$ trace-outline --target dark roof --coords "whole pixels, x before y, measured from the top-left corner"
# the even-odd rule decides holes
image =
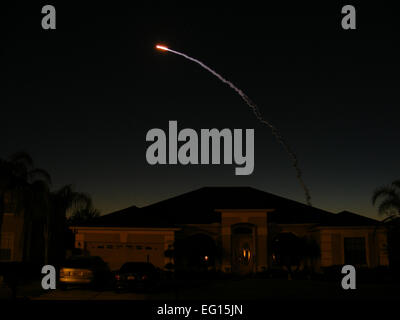
[[[80,226],[101,227],[159,227],[157,228],[166,227],[174,227],[171,223],[167,222],[166,219],[154,219],[153,217],[143,214],[141,209],[135,206],[132,206],[127,208],[95,218],[85,223],[80,224]]]
[[[219,209],[276,209],[268,214],[269,223],[286,224],[313,223],[326,226],[365,226],[376,225],[378,221],[345,211],[337,214],[313,207],[263,191],[250,187],[205,187],[140,208],[133,206],[98,218],[87,225],[96,226],[157,227],[167,227],[185,224],[204,224],[221,221],[220,213],[214,210]]]
[[[167,215],[172,223],[203,223],[220,222],[220,213],[214,211],[216,209],[276,209],[276,211],[269,214],[269,221],[279,223],[294,223],[321,222],[324,216],[332,214],[325,211],[263,191],[250,187],[205,187],[144,207],[143,210],[152,215],[161,217]]]
[[[380,222],[374,219],[363,216],[352,212],[347,211],[343,211],[334,215],[335,218],[334,221],[331,221],[331,225],[338,226],[375,226],[379,224],[380,224]]]

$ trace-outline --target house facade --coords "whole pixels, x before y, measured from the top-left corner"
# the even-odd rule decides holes
[[[317,271],[329,266],[349,264],[371,268],[388,265],[388,258],[386,250],[386,232],[378,221],[354,213],[344,212],[335,214],[249,187],[206,187],[141,208],[133,206],[95,219],[83,225],[71,227],[75,235],[75,247],[81,249],[88,254],[102,257],[113,269],[117,269],[126,261],[141,261],[150,262],[162,269],[172,265],[177,269],[197,269],[205,268],[244,274],[264,271],[278,266],[272,245],[282,235],[289,234],[300,239],[308,239],[317,245],[320,254],[312,261],[312,268]]]
[[[4,194],[2,207],[3,211],[0,217],[0,263],[17,262],[26,262],[34,263],[38,265],[42,265],[44,261],[44,243],[43,230],[44,226],[42,221],[38,218],[34,218],[30,215],[27,216],[26,211],[22,208],[18,208],[15,198],[10,192]]]
[[[11,261],[20,262],[23,260],[24,246],[24,240],[23,236],[24,228],[24,221],[23,214],[18,214],[14,212],[3,212],[0,234],[0,262],[7,262]]]
[[[20,262],[24,260],[25,247],[26,245],[24,235],[25,227],[24,210],[17,210],[15,198],[11,192],[5,192],[1,201],[2,211],[0,219],[0,262]]]

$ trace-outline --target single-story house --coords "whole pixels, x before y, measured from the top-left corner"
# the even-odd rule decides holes
[[[83,250],[92,255],[100,256],[115,270],[127,261],[147,261],[162,269],[175,264],[175,268],[205,266],[226,272],[248,273],[262,271],[272,268],[276,265],[276,258],[272,249],[273,242],[283,234],[292,234],[299,238],[310,239],[319,246],[319,256],[312,261],[314,270],[335,265],[349,264],[371,268],[388,265],[388,258],[386,248],[387,239],[385,231],[379,221],[346,211],[335,214],[266,192],[250,187],[206,187],[140,208],[134,206],[99,217],[82,225],[71,227],[75,235],[75,247]]]

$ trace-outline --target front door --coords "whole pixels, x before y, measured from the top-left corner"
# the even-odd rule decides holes
[[[232,267],[234,273],[243,274],[248,274],[254,271],[254,258],[255,254],[254,237],[254,227],[237,227],[233,228],[232,233]]]

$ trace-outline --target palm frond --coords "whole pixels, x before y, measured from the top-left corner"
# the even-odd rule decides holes
[[[92,200],[89,194],[85,193],[76,192],[74,195],[74,204],[75,208],[91,208],[92,206]]]
[[[372,204],[375,205],[378,199],[384,197],[398,197],[398,195],[396,191],[392,186],[384,186],[376,189],[375,190],[372,197]]]
[[[378,210],[379,214],[384,215],[393,214],[392,211],[395,210],[398,212],[400,211],[400,200],[395,198],[389,198],[384,200],[383,200],[378,207]]]
[[[399,189],[400,191],[400,179],[398,179],[392,182],[392,186]]]
[[[62,195],[66,195],[72,193],[73,187],[73,185],[72,184],[68,184],[66,185],[65,185],[57,190],[55,193],[61,196]]]
[[[390,215],[381,221],[381,223],[385,224],[385,223],[389,222],[398,218],[398,216],[394,214]]]
[[[12,163],[17,164],[17,163],[22,164],[26,167],[29,168],[29,167],[33,167],[34,163],[32,158],[28,153],[24,151],[20,151],[10,155],[8,160]]]
[[[45,181],[50,185],[52,184],[52,180],[50,175],[46,170],[37,168],[36,169],[30,170],[28,173],[28,178],[31,182],[32,181],[39,179],[43,181]]]
[[[74,187],[71,185],[66,185],[55,192],[55,196],[64,209],[62,210],[68,211],[76,209],[88,208],[92,206],[92,200],[89,194],[74,191]]]

